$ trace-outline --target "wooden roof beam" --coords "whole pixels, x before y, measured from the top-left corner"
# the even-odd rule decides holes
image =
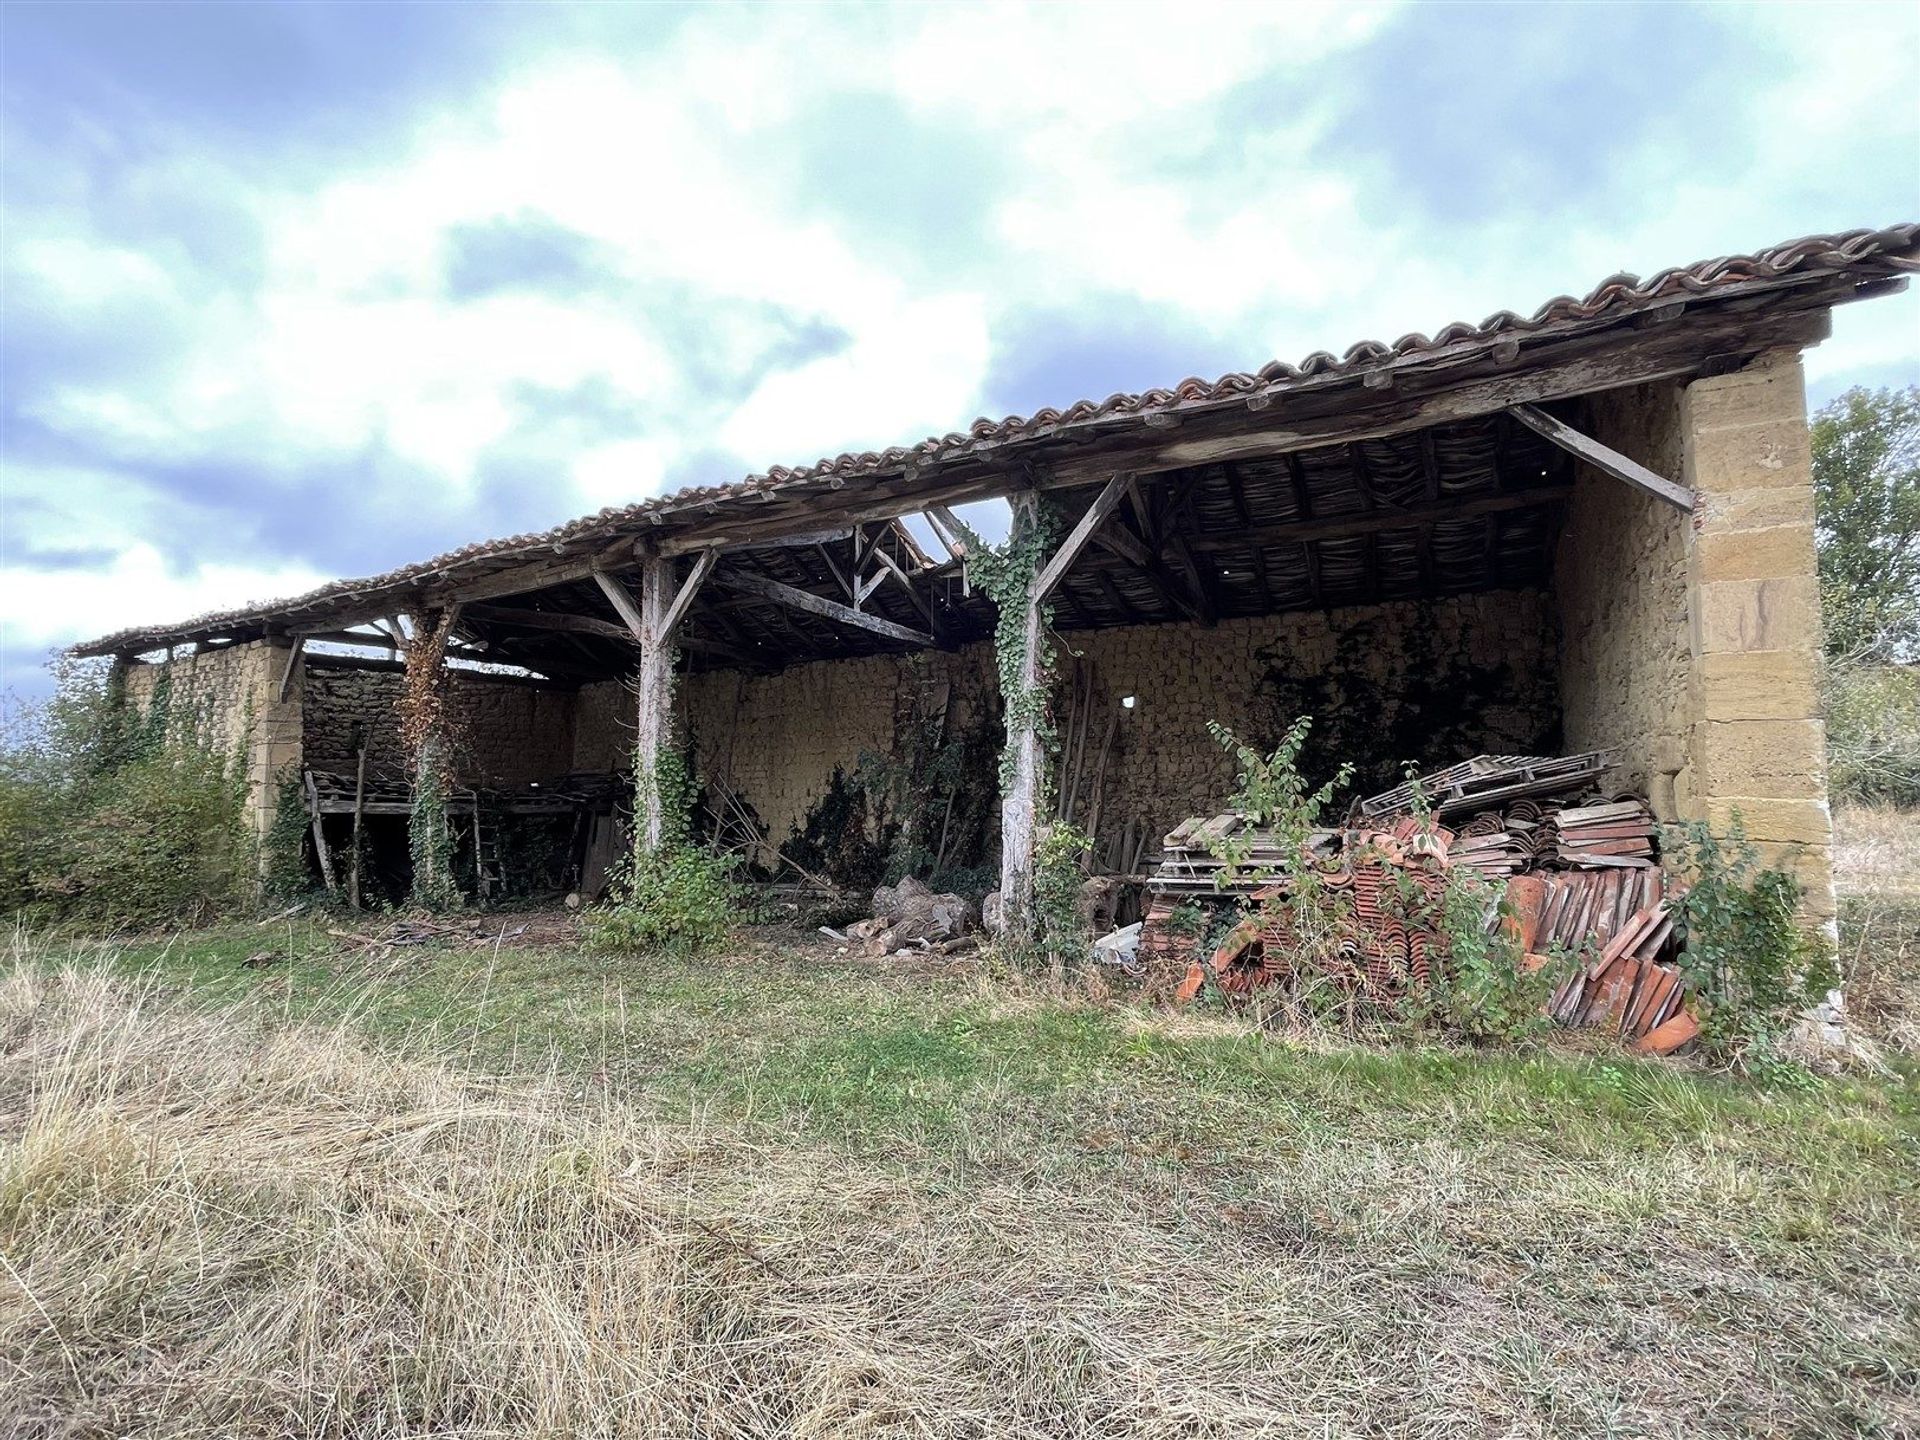
[[[1582,433],[1531,404],[1511,406],[1508,412],[1516,420],[1561,449],[1608,475],[1687,513],[1695,508],[1696,498],[1692,490],[1668,480],[1628,457]]]
[[[933,636],[799,588],[759,575],[736,571],[722,571],[713,575],[714,583],[736,591],[756,596],[805,613],[867,630],[893,640],[929,647],[935,644]]]

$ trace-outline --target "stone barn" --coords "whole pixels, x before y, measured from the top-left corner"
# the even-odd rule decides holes
[[[684,756],[705,817],[779,879],[870,866],[888,848],[918,869],[997,876],[1016,912],[1029,887],[1036,828],[1061,815],[1090,831],[1099,868],[1135,875],[1179,820],[1218,808],[1233,771],[1208,722],[1268,744],[1299,714],[1315,718],[1308,764],[1325,776],[1350,759],[1362,787],[1393,783],[1405,761],[1441,766],[1477,753],[1609,752],[1608,786],[1644,792],[1661,818],[1732,819],[1805,880],[1816,917],[1832,915],[1811,478],[1800,352],[1827,336],[1832,306],[1899,290],[1916,264],[1918,226],[1806,239],[1640,278],[1615,275],[1584,297],[1249,372],[974,425],[968,432],[663,496],[271,604],[127,631],[76,648],[114,659],[131,696],[197,697],[226,741],[245,746],[256,827],[295,804],[328,854],[366,825],[388,888],[405,886],[405,832],[423,745],[445,745],[456,773],[446,807],[463,836],[462,884],[489,894],[513,884],[502,848],[547,846],[551,884],[595,889],[632,828],[643,845],[660,834],[662,766]],[[955,510],[1003,501],[1011,540],[986,547]],[[406,694],[433,698],[432,734],[400,723]]]

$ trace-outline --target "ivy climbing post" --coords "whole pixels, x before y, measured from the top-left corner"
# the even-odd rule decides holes
[[[636,640],[640,652],[636,672],[635,853],[642,857],[661,849],[666,832],[665,802],[659,770],[672,745],[674,637],[717,558],[717,550],[706,550],[698,556],[685,580],[675,585],[675,560],[649,551],[640,556],[638,596],[618,577],[596,569],[594,579]]]
[[[1001,613],[996,639],[1002,685],[1006,732],[1003,762],[1001,893],[1002,934],[1014,942],[1030,937],[1033,927],[1033,869],[1042,776],[1043,729],[1047,718],[1046,667],[1041,608],[1035,592],[1042,555],[1040,545],[1020,542],[1039,535],[1038,495],[1028,492],[1010,497],[1011,517],[1007,555],[1011,563],[1003,582],[1004,594],[993,594]]]
[[[403,642],[405,677],[401,707],[402,737],[412,756],[413,782],[408,834],[413,872],[412,899],[429,910],[451,909],[459,905],[462,897],[453,875],[453,840],[447,809],[454,781],[453,766],[454,747],[448,718],[445,655],[461,610],[457,604],[440,609],[425,609],[415,614],[410,638],[396,622],[394,632]]]
[[[1132,477],[1125,473],[1113,474],[1057,549],[1051,549],[1054,529],[1037,493],[1030,490],[1009,497],[1011,519],[1007,543],[989,548],[969,532],[969,563],[999,611],[994,637],[1007,731],[1002,763],[1002,824],[1001,907],[1003,936],[1016,943],[1031,939],[1035,929],[1035,857],[1039,842],[1039,816],[1046,811],[1050,785],[1046,758],[1054,743],[1048,692],[1052,677],[1051,653],[1046,641],[1049,599],[1093,534],[1113,512]]]

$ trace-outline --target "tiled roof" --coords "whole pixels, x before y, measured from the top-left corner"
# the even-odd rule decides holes
[[[1108,421],[1143,418],[1158,412],[1279,395],[1310,382],[1349,378],[1443,352],[1541,336],[1681,300],[1706,299],[1797,276],[1853,272],[1865,279],[1911,269],[1920,244],[1920,223],[1800,238],[1747,255],[1722,257],[1662,271],[1644,280],[1627,273],[1608,277],[1583,298],[1559,296],[1526,316],[1503,310],[1476,324],[1454,321],[1431,337],[1412,332],[1393,342],[1361,341],[1339,356],[1320,350],[1293,364],[1275,360],[1252,372],[1230,372],[1212,381],[1191,377],[1172,387],[1080,400],[1063,409],[1045,408],[1028,417],[978,418],[966,432],[928,438],[913,446],[838,455],[795,468],[781,467],[729,484],[688,488],[570,521],[549,531],[475,543],[381,575],[334,583],[286,600],[214,613],[166,627],[137,627],[73,647],[81,655],[146,648],[367,598],[374,593],[404,590],[478,565],[558,554],[585,543],[611,539],[641,524],[657,524],[675,512],[712,507],[824,479],[867,477],[927,469]]]

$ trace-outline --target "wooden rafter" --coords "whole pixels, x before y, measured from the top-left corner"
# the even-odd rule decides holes
[[[1037,576],[1034,583],[1034,598],[1036,603],[1043,603],[1059,583],[1092,536],[1106,521],[1120,502],[1132,477],[1125,473],[1116,473],[1109,480]]]

